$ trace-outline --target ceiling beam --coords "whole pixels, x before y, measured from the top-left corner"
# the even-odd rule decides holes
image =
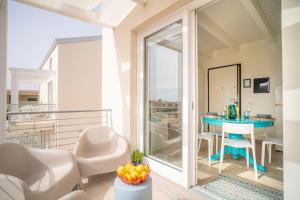
[[[200,27],[210,34],[219,41],[235,51],[239,51],[240,45],[235,39],[234,39],[225,31],[209,17],[204,13],[203,12],[199,12],[197,13],[198,19],[198,26]]]
[[[269,39],[274,42],[275,40],[274,34],[272,30],[271,26],[268,21],[264,13],[264,12],[259,3],[258,0],[241,0],[241,2],[244,7],[248,12],[259,28],[265,36]]]
[[[139,4],[143,6],[146,6],[147,4],[147,0],[130,0],[132,1]]]

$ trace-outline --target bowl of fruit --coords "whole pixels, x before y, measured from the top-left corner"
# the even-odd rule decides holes
[[[132,154],[131,159],[132,163],[130,164],[122,165],[118,167],[117,171],[117,175],[124,183],[132,185],[137,185],[142,183],[146,181],[150,173],[150,169],[148,165],[142,163],[144,155],[144,153],[143,153],[138,150],[134,150]]]
[[[117,171],[117,175],[124,183],[132,185],[137,185],[142,183],[146,181],[149,176],[150,172],[150,169],[148,165],[142,164],[136,165],[132,164],[128,164],[126,165],[122,165],[118,167]]]

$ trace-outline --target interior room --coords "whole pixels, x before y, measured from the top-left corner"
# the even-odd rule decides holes
[[[197,10],[198,78],[198,110],[199,118],[198,123],[199,135],[202,129],[201,118],[206,115],[212,116],[226,114],[226,106],[235,103],[239,109],[237,113],[237,118],[243,118],[246,113],[250,115],[250,120],[266,116],[272,121],[272,125],[264,128],[254,128],[256,154],[256,161],[261,164],[262,150],[262,141],[271,137],[282,141],[282,71],[281,48],[281,0],[246,1],[224,0],[203,7]],[[233,177],[271,188],[277,191],[283,191],[283,156],[282,145],[269,145],[268,152],[272,151],[270,164],[269,157],[266,151],[264,162],[265,172],[258,171],[258,180],[254,175],[253,167],[248,167],[244,158],[233,159],[233,156],[225,155],[221,175]],[[212,160],[209,166],[209,153],[208,142],[202,139],[197,161],[198,186],[205,187],[219,176],[219,160]],[[203,123],[204,131],[220,133],[214,135],[210,151],[212,156],[221,150],[222,126],[216,126]]]

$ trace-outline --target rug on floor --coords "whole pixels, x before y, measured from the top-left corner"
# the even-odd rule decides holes
[[[283,192],[279,191],[275,189],[260,185],[240,178],[231,176],[219,175],[221,176],[216,177],[213,181],[203,186],[206,190],[226,200],[282,200],[283,198]]]

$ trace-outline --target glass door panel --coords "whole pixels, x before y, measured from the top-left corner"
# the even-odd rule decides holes
[[[145,72],[146,76],[145,83],[145,120],[144,124],[145,144],[145,155],[179,169],[182,169],[182,84],[183,56],[182,52],[183,42],[183,31],[182,20],[180,20],[156,32],[145,38]]]

